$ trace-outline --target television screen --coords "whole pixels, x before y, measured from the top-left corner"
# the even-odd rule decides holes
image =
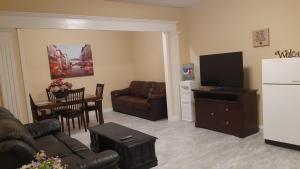
[[[243,56],[242,52],[234,52],[232,53],[226,53],[218,54],[206,55],[200,56],[200,65],[201,85],[204,86],[227,87],[239,88],[243,88]]]

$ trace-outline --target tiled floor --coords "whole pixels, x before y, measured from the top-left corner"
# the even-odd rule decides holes
[[[165,120],[154,122],[114,112],[108,112],[103,114],[105,122],[112,121],[157,137],[158,139],[156,143],[156,151],[159,164],[155,169],[300,169],[300,152],[268,145],[264,144],[262,133],[259,133],[243,139],[228,135],[204,129],[195,128],[193,123],[186,122],[182,121],[178,122],[169,122]],[[72,132],[72,137],[75,137],[88,146],[90,142],[89,133],[82,130],[80,131],[77,130]],[[90,125],[97,125],[96,121],[92,121]]]

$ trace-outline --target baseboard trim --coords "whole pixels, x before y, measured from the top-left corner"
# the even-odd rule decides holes
[[[290,149],[300,151],[300,145],[298,145],[286,143],[276,141],[265,139],[265,143],[268,144],[281,147]]]
[[[114,110],[111,108],[105,108],[104,110],[103,108],[103,113],[112,112]]]

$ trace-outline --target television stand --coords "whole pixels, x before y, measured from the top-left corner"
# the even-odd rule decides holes
[[[196,117],[195,124],[196,127],[209,129],[237,136],[243,138],[255,133],[258,132],[258,121],[257,98],[256,90],[248,90],[244,89],[240,90],[209,90],[206,88],[202,89],[197,89],[193,90],[194,94],[195,102],[195,113]]]
[[[213,87],[208,89],[210,89],[210,91],[217,91],[232,92],[243,92],[246,90],[242,88],[238,88],[226,87]]]

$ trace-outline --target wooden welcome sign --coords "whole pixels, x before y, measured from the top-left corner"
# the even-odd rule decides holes
[[[287,58],[300,57],[300,51],[297,51],[290,49],[289,50],[287,49],[283,51],[279,51],[279,50],[275,52],[275,55],[277,55],[281,58]]]

